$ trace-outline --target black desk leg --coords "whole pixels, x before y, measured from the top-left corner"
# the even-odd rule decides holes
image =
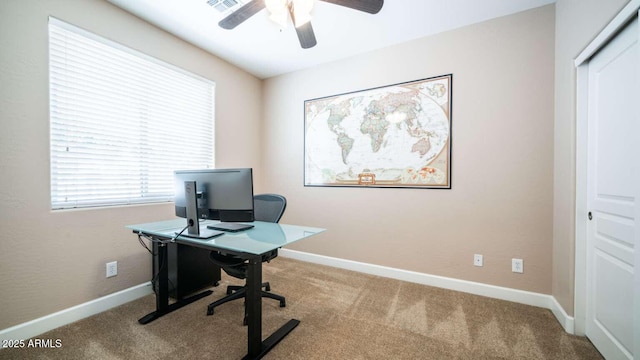
[[[290,320],[266,339],[262,342],[262,294],[262,260],[260,255],[249,259],[246,282],[246,299],[248,330],[248,354],[242,359],[260,359],[265,355],[274,347],[298,325],[300,321],[294,319]]]
[[[157,247],[157,254],[159,262],[158,287],[156,295],[156,311],[148,314],[138,320],[139,324],[146,324],[173,311],[178,309],[213,293],[210,289],[203,292],[180,300],[172,304],[169,304],[168,273],[168,256],[166,244],[159,244]]]
[[[248,352],[247,356],[254,359],[260,359],[262,351],[262,335],[261,331],[262,327],[261,285],[262,279],[262,264],[260,256],[253,256],[249,261],[246,282],[246,299],[248,330]]]

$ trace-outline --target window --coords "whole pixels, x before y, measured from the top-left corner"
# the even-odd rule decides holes
[[[53,18],[49,22],[51,207],[57,209],[169,201],[173,199],[173,171],[180,169],[214,168],[214,98],[215,84],[211,81],[187,72]]]

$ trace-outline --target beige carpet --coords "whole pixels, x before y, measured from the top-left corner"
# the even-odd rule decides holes
[[[287,296],[287,308],[279,308],[277,300],[263,299],[263,333],[268,334],[291,318],[301,319],[301,324],[270,352],[264,359],[560,359],[602,359],[600,355],[586,338],[566,334],[549,310],[322,266],[280,257],[264,267],[264,279],[271,282],[273,292]],[[242,300],[222,305],[213,316],[206,316],[206,304],[223,296],[227,284],[239,282],[223,274],[222,285],[214,289],[214,294],[144,326],[137,323],[138,318],[153,310],[156,298],[152,295],[41,335],[37,339],[61,340],[61,348],[0,349],[0,359],[240,359],[246,352],[246,327],[242,327],[243,305]]]

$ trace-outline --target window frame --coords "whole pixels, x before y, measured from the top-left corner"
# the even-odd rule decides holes
[[[50,111],[49,115],[50,135],[50,206],[53,211],[66,209],[102,207],[154,203],[173,201],[173,170],[187,170],[201,168],[215,168],[215,82],[105,38],[55,18],[49,16],[49,99]],[[109,114],[111,123],[103,122],[98,117],[88,122],[92,121],[103,126],[103,130],[95,129],[92,140],[87,140],[88,146],[97,146],[98,138],[112,130],[106,129],[107,125],[133,127],[138,123],[143,127],[147,127],[148,132],[143,135],[133,136],[133,140],[124,138],[120,139],[122,143],[135,142],[132,147],[140,147],[149,137],[152,132],[155,137],[155,143],[145,145],[144,150],[137,150],[136,156],[122,157],[132,162],[139,161],[142,165],[130,165],[129,161],[124,165],[140,170],[139,186],[135,183],[139,180],[131,180],[121,189],[115,191],[123,191],[110,197],[103,197],[97,196],[103,191],[118,187],[117,182],[124,179],[117,176],[113,178],[116,185],[103,185],[99,188],[85,190],[81,194],[81,185],[61,185],[61,174],[70,169],[57,167],[60,159],[64,159],[69,151],[69,147],[60,149],[57,137],[61,135],[57,131],[68,131],[68,129],[57,129],[58,121],[67,121],[67,127],[73,120],[67,119],[58,119],[67,109],[62,110],[59,101],[61,91],[56,83],[59,69],[54,69],[55,63],[58,59],[54,59],[59,49],[53,48],[61,44],[56,44],[58,34],[52,34],[56,31],[68,32],[72,36],[79,36],[86,41],[113,52],[118,56],[130,57],[146,67],[136,70],[142,72],[148,69],[156,70],[153,74],[143,78],[145,83],[150,77],[160,79],[163,83],[166,79],[173,80],[174,76],[180,79],[185,79],[188,91],[197,86],[188,87],[192,84],[199,84],[198,93],[192,98],[185,99],[182,93],[176,93],[181,87],[170,88],[165,102],[158,102],[161,97],[153,93],[162,87],[158,84],[149,86],[145,103],[134,110],[129,109],[132,114],[139,111],[134,115]],[[86,179],[90,182],[100,183],[100,177],[108,178],[120,170],[102,169],[97,164],[93,170],[81,169],[79,164],[75,173],[78,178],[83,178],[83,171],[92,171],[92,176],[96,179]],[[184,112],[177,110],[177,120],[173,118],[164,118],[166,114],[158,112],[172,101],[177,109],[185,108]],[[100,155],[109,160],[110,150],[114,153],[122,148],[113,144],[114,150],[109,143],[106,147],[102,145],[104,153],[96,154],[96,162]],[[205,105],[193,105],[200,112],[191,114],[191,110],[186,103],[196,99]],[[129,81],[138,92],[142,86],[142,81],[135,80]],[[86,166],[91,162],[91,154],[87,153],[84,160],[76,160]],[[160,117],[167,129],[165,133],[154,130],[161,124]],[[91,102],[82,100],[82,95],[78,95],[78,107]],[[145,107],[151,109],[147,115],[139,109]],[[94,67],[86,71],[96,70],[98,66],[88,61],[89,65]],[[189,153],[193,154],[193,149],[200,149],[196,156],[190,157]],[[200,121],[202,125],[191,127],[190,123]],[[108,101],[112,100],[107,95],[97,99]],[[90,113],[83,113],[76,118],[89,117]],[[198,145],[193,145],[192,139],[200,138]],[[161,154],[159,159],[148,155],[153,153]],[[143,100],[135,99],[131,95],[132,103],[136,101],[140,104]],[[169,151],[168,155],[162,157],[163,151]],[[93,80],[88,80],[80,85],[89,84]],[[155,186],[153,192],[145,188]],[[125,81],[121,81],[121,86],[128,86]],[[87,91],[77,90],[81,94],[87,94]],[[125,115],[126,119],[113,120]],[[121,110],[119,104],[112,109]],[[154,179],[158,179],[158,184],[153,185]],[[154,170],[159,170],[160,174],[153,174]],[[59,195],[64,191],[69,196]],[[72,80],[67,79],[70,84],[78,79]],[[165,146],[173,151],[161,149]],[[61,102],[71,101],[68,97]],[[166,72],[159,73],[159,68]],[[78,149],[77,144],[72,150]],[[101,80],[96,80],[97,85]],[[105,184],[110,182],[105,179]],[[126,130],[123,134],[129,134]],[[165,165],[165,159],[169,164]],[[188,92],[185,96],[192,94]],[[100,157],[100,161],[105,160]],[[135,176],[129,174],[125,176]]]

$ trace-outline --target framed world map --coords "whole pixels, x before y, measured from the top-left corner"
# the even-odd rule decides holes
[[[429,188],[451,189],[451,98],[452,74],[315,99],[305,100],[304,186],[396,187]]]

